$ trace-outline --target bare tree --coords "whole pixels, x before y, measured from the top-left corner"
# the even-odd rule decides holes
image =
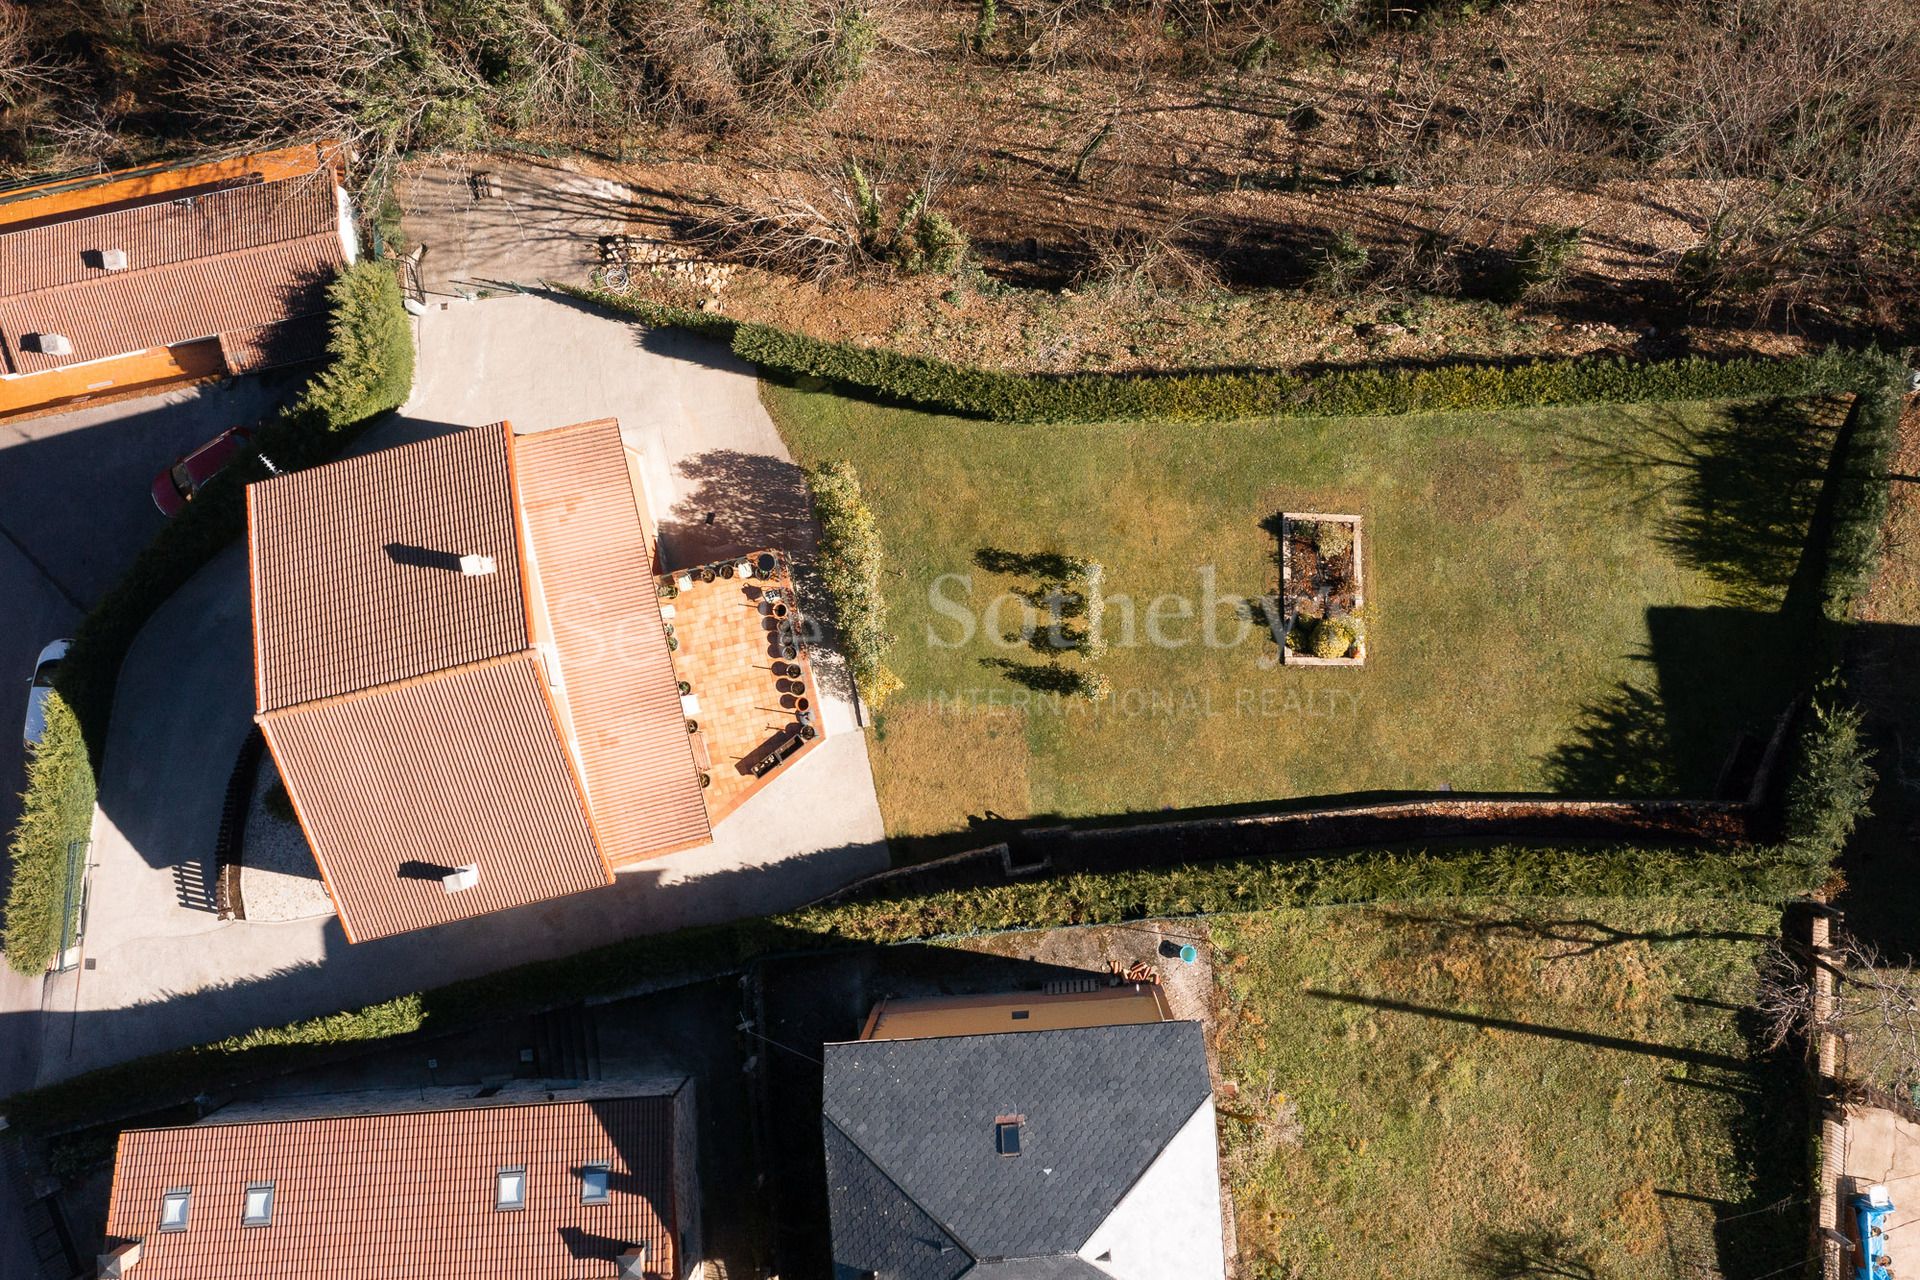
[[[1791,306],[1810,285],[1844,267],[1843,241],[1870,242],[1873,225],[1912,211],[1920,200],[1920,113],[1910,89],[1920,75],[1920,9],[1870,0],[1694,0],[1693,15],[1676,44],[1673,70],[1655,79],[1646,110],[1665,153],[1682,171],[1700,180],[1706,197],[1699,243],[1680,264],[1681,281],[1709,300],[1740,294]]]
[[[1889,964],[1873,945],[1837,936],[1830,946],[1817,955],[1773,941],[1762,961],[1755,1001],[1764,1047],[1774,1050],[1796,1039],[1813,1048],[1824,1035],[1836,1035],[1842,1044],[1840,1074],[1848,1080],[1907,1100],[1920,1083],[1920,972]],[[1824,1010],[1816,998],[1817,974],[1832,979],[1833,999]]]

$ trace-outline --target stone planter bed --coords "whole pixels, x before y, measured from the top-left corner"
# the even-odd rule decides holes
[[[1288,665],[1315,666],[1361,666],[1366,661],[1366,636],[1358,616],[1364,605],[1362,518],[1357,515],[1283,512],[1280,542],[1281,584],[1279,603],[1284,623],[1283,662]],[[1317,657],[1312,654],[1312,638],[1325,619],[1341,620],[1355,634],[1352,644],[1342,656]]]

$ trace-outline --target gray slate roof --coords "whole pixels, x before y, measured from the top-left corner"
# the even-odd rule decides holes
[[[1211,1092],[1201,1029],[1196,1022],[1165,1023],[911,1040],[853,1042],[825,1046],[824,1113],[836,1266],[876,1271],[885,1280],[954,1280],[953,1255],[917,1242],[943,1236],[983,1263],[1018,1258],[1021,1266],[971,1272],[973,1280],[1072,1280],[1089,1272],[1069,1256],[1078,1250]],[[995,1119],[1007,1115],[1023,1116],[1021,1156],[1002,1157],[995,1148]],[[908,1237],[883,1245],[890,1232]]]

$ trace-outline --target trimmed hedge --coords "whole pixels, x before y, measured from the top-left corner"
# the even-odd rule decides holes
[[[1904,370],[1898,361],[1881,356],[1879,376],[1865,384],[1855,398],[1842,434],[1846,444],[1829,475],[1831,516],[1821,588],[1823,614],[1833,622],[1846,622],[1868,587],[1880,559],[1882,532],[1890,504],[1890,465],[1898,444],[1898,430],[1903,406]]]
[[[635,938],[568,957],[538,962],[362,1009],[120,1064],[8,1100],[9,1122],[38,1134],[133,1116],[263,1075],[321,1061],[346,1047],[416,1032],[443,1034],[583,998],[619,995],[642,985],[694,981],[777,955],[999,930],[1123,922],[1143,918],[1422,898],[1666,896],[1724,898],[1777,904],[1813,891],[1829,874],[1825,856],[1798,846],[1741,846],[1723,849],[1600,846],[1579,848],[1485,847],[1377,850],[1290,859],[1241,860],[1106,874],[1080,874],[974,890],[798,910],[785,915]]]
[[[1,944],[9,965],[23,975],[43,972],[56,959],[62,935],[69,845],[89,838],[95,798],[95,777],[78,721],[57,691],[47,699],[45,735],[29,755],[22,813],[11,837],[9,853],[13,865]]]
[[[857,471],[842,461],[829,463],[807,474],[814,515],[821,528],[818,569],[822,583],[834,601],[841,644],[858,688],[871,709],[879,709],[901,682],[885,665],[885,655],[894,638],[886,632],[886,605],[881,586],[884,555],[876,520],[864,500]]]
[[[1512,365],[1465,364],[1422,369],[1354,368],[1295,374],[1274,370],[1155,375],[1038,375],[974,368],[879,348],[833,343],[762,324],[736,321],[589,289],[558,286],[562,291],[657,327],[679,327],[727,342],[744,359],[786,376],[809,376],[933,410],[1004,421],[1101,422],[1153,419],[1192,421],[1269,417],[1365,417],[1427,412],[1480,411],[1596,404],[1804,396],[1852,391],[1883,380],[1886,360],[1876,353],[1837,351],[1782,360],[1685,358],[1646,362],[1607,358],[1536,361]]]

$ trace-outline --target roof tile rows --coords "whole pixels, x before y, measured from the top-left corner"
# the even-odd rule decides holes
[[[325,285],[346,262],[332,173],[325,168],[280,181],[229,187],[178,201],[162,199],[0,230],[0,353],[10,374],[31,373],[229,334],[323,312]],[[298,347],[253,345],[246,353],[254,357],[307,358],[319,352],[310,341]],[[65,336],[73,349],[57,356],[41,349],[41,336]],[[126,253],[126,267],[109,271],[98,254],[113,248]]]
[[[272,183],[250,182],[182,199],[164,199],[48,221],[0,233],[0,276],[6,295],[23,294],[83,282],[110,279],[95,255],[116,248],[126,253],[129,272],[333,231],[338,214],[332,173],[321,168],[301,178]]]
[[[528,648],[528,630],[511,496],[506,426],[469,429],[249,485],[250,566],[256,646],[256,708],[262,712],[383,684]],[[467,553],[494,557],[495,573],[471,576],[459,573],[458,558]]]
[[[612,852],[635,859],[703,843],[711,834],[651,572],[651,550],[616,423],[610,421],[520,438],[505,424],[464,430],[268,480],[247,489],[258,717],[350,939],[361,941],[610,884]],[[449,894],[440,877],[469,863],[479,867],[478,884]],[[465,556],[491,557],[492,572],[463,573]]]
[[[712,835],[653,580],[652,555],[616,421],[608,420],[513,438],[514,466],[532,573],[563,683],[561,691],[595,831],[610,862],[702,843]]]
[[[142,1238],[142,1257],[131,1274],[143,1280],[217,1280],[246,1276],[324,1276],[331,1280],[433,1280],[447,1276],[555,1280],[612,1277],[617,1256],[631,1245],[648,1245],[650,1270],[676,1275],[673,1099],[658,1096],[289,1121],[125,1131],[120,1139],[107,1226],[108,1241]],[[274,1183],[271,1224],[241,1226],[243,1196],[248,1183]],[[526,1208],[496,1209],[497,1171],[513,1165],[526,1168]],[[192,1188],[186,1231],[159,1231],[161,1195],[180,1186]],[[580,1167],[599,1161],[610,1165],[608,1203],[581,1204]]]
[[[539,659],[530,651],[355,694],[272,712],[261,724],[350,939],[364,941],[605,885],[613,878],[597,852],[544,697]],[[450,894],[440,877],[470,863],[478,866],[478,884]]]

